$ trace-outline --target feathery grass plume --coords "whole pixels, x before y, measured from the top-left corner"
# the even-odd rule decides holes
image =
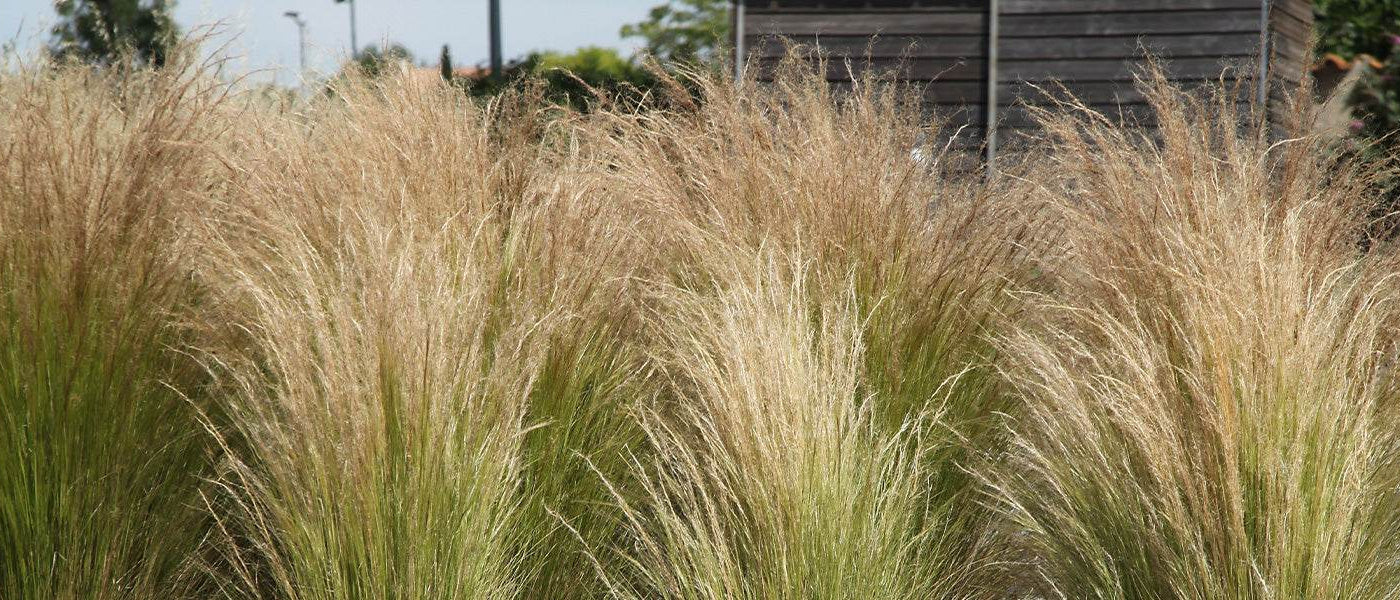
[[[653,395],[656,386],[646,362],[639,280],[657,267],[645,244],[647,214],[608,183],[606,158],[579,142],[578,129],[591,127],[547,102],[538,89],[527,88],[527,98],[513,100],[516,107],[537,107],[553,122],[550,131],[506,146],[545,144],[526,198],[529,213],[521,215],[517,227],[521,239],[512,284],[537,301],[536,313],[547,309],[554,318],[538,333],[545,361],[528,398],[528,432],[523,442],[526,460],[521,483],[524,521],[534,524],[536,534],[523,546],[526,557],[524,597],[555,599],[593,597],[601,585],[588,559],[589,552],[618,543],[623,532],[621,517],[611,502],[615,490],[630,488],[631,457],[643,451],[644,436],[635,417],[639,402]],[[527,115],[516,115],[502,121],[507,125]]]
[[[899,430],[890,430],[873,420],[880,397],[863,390],[866,345],[853,285],[827,298],[813,297],[811,260],[800,252],[734,250],[734,271],[713,292],[673,289],[660,331],[667,337],[661,366],[677,380],[677,404],[645,421],[649,440],[657,452],[653,463],[636,465],[644,473],[642,503],[618,496],[636,537],[624,568],[608,574],[610,593],[619,598],[958,598],[979,596],[976,578],[985,572],[973,559],[980,529],[966,523],[965,507],[949,500],[940,468],[956,468],[928,458],[962,443],[943,420],[948,405],[929,400],[931,414],[912,415]]]
[[[635,367],[619,339],[627,325],[623,274],[627,225],[608,220],[617,214],[562,157],[555,161],[527,98],[507,96],[482,109],[441,82],[426,83],[401,76],[376,82],[348,80],[295,118],[278,118],[258,126],[226,211],[209,225],[221,234],[220,259],[209,270],[242,318],[249,342],[242,350],[215,352],[236,389],[232,410],[237,434],[228,436],[232,466],[223,480],[229,492],[214,509],[236,515],[224,521],[236,594],[280,598],[466,598],[565,597],[586,591],[593,573],[565,523],[588,534],[617,529],[600,525],[607,492],[584,458],[594,453],[626,456],[628,370]]]
[[[213,147],[229,122],[219,111],[228,87],[212,81],[205,70],[182,57],[160,71],[35,63],[0,73],[0,261],[0,597],[16,600],[182,598],[201,593],[187,566],[209,526],[198,506],[200,480],[211,473],[210,442],[198,424],[205,370],[180,350],[192,341],[190,317],[202,294],[192,280],[190,221],[203,207],[218,166]]]
[[[1006,467],[991,479],[1030,552],[1040,596],[1068,598],[1390,598],[1400,593],[1398,564],[1392,325],[1396,290],[1382,259],[1356,250],[1375,179],[1363,169],[1330,158],[1322,141],[1307,137],[1274,142],[1235,111],[1230,91],[1205,99],[1180,93],[1155,72],[1142,85],[1158,115],[1158,141],[1128,133],[1080,107],[1066,114],[1042,116],[1052,141],[1037,181],[1066,233],[1068,254],[1052,268],[1060,274],[1057,293],[1042,298],[1043,322],[1006,338],[1007,374],[1027,404]]]
[[[672,110],[617,115],[598,146],[611,146],[611,175],[641,209],[656,214],[647,233],[667,272],[655,338],[671,345],[687,341],[673,327],[710,344],[711,362],[738,360],[732,353],[758,351],[695,323],[697,310],[671,318],[664,297],[739,293],[730,288],[753,279],[744,257],[763,251],[802,257],[800,299],[816,331],[784,330],[794,339],[831,337],[819,307],[840,303],[860,345],[841,360],[858,360],[849,389],[794,389],[718,378],[741,375],[728,366],[697,373],[682,359],[670,359],[673,409],[660,409],[664,423],[649,426],[663,462],[649,484],[661,518],[638,521],[647,567],[660,570],[637,595],[796,596],[840,591],[835,572],[773,571],[816,560],[816,556],[781,553],[813,550],[828,541],[787,536],[827,535],[835,532],[768,529],[745,532],[752,525],[734,503],[765,503],[765,492],[751,478],[797,468],[778,455],[739,453],[716,439],[749,436],[775,447],[819,432],[778,431],[818,425],[782,411],[819,398],[843,435],[863,442],[826,458],[889,469],[899,483],[867,480],[871,503],[919,478],[925,487],[914,501],[934,532],[905,528],[906,513],[872,515],[872,522],[846,524],[849,534],[862,530],[915,546],[935,539],[954,540],[908,564],[911,553],[881,557],[881,568],[918,565],[931,571],[882,588],[892,594],[975,595],[971,585],[939,587],[965,578],[964,567],[979,564],[986,512],[974,499],[977,481],[965,470],[981,451],[998,446],[997,412],[1008,409],[988,362],[993,358],[987,336],[1018,311],[1006,287],[1027,280],[1034,219],[1024,217],[1009,193],[944,175],[937,122],[924,118],[916,94],[875,78],[856,78],[848,92],[836,93],[813,66],[791,59],[770,87],[700,74],[677,90],[699,89],[699,103],[675,102]],[[714,433],[686,419],[718,419],[732,394],[752,403],[753,412],[775,411],[757,422],[723,421]],[[787,342],[746,360],[763,360],[770,377],[800,377],[788,372],[807,350]],[[700,536],[722,534],[749,538],[746,542],[708,541],[710,564],[688,554],[667,565],[665,553],[685,551]],[[856,481],[793,473],[817,495],[851,492]],[[664,501],[675,486],[699,486],[685,508]],[[831,556],[831,567],[849,576],[859,561],[852,555]],[[728,482],[709,472],[720,465],[744,471],[745,482]],[[914,444],[914,432],[936,437],[951,432],[960,442]],[[806,369],[839,369],[827,357]],[[783,556],[787,562],[757,558],[762,551]],[[655,352],[668,357],[678,350],[663,346]],[[742,587],[716,587],[716,577]],[[787,311],[786,301],[762,311]],[[794,398],[767,397],[768,393],[799,394]],[[633,503],[633,517],[649,510]],[[689,517],[693,531],[677,529]]]
[[[897,429],[907,415],[922,412],[933,390],[964,369],[970,357],[986,358],[991,349],[981,335],[1015,305],[1004,292],[1009,283],[1026,279],[1037,220],[1015,198],[1016,188],[984,186],[976,172],[959,176],[945,172],[955,153],[935,144],[946,136],[938,119],[926,116],[917,91],[874,76],[857,76],[844,91],[824,80],[825,66],[799,60],[795,49],[768,85],[699,73],[672,88],[696,87],[702,100],[690,109],[632,113],[613,130],[626,132],[599,142],[616,144],[612,166],[630,198],[658,214],[650,236],[676,277],[700,276],[686,286],[705,286],[711,269],[724,269],[725,258],[706,258],[713,248],[724,256],[732,246],[754,248],[764,244],[810,252],[816,269],[810,287],[820,296],[829,280],[833,290],[844,290],[853,272],[861,321],[868,322],[863,336],[872,346],[863,380],[886,397],[876,411],[878,421]],[[962,380],[957,393],[966,395],[950,415],[958,421],[981,421],[997,396],[986,392],[991,373],[981,369]]]

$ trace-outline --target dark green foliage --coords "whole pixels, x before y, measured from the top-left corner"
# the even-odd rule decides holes
[[[500,76],[490,75],[469,83],[470,94],[477,97],[492,96],[526,78],[537,78],[544,88],[544,96],[551,103],[568,106],[580,110],[586,110],[598,99],[619,100],[625,102],[636,102],[656,85],[655,77],[645,69],[622,57],[616,50],[602,47],[585,47],[569,54],[550,52],[536,52],[508,65]]]
[[[600,100],[633,104],[656,98],[658,81],[654,73],[642,66],[640,58],[627,59],[614,49],[602,47],[582,47],[571,53],[533,52],[506,65],[500,73],[491,73],[465,84],[474,97],[491,97],[529,77],[542,82],[545,98],[552,103],[586,111]],[[672,0],[651,9],[645,21],[626,25],[621,30],[622,37],[639,39],[645,42],[644,54],[665,68],[681,65],[717,65],[724,56],[722,50],[730,35],[730,3],[726,0]],[[693,100],[699,100],[695,90],[689,90]],[[454,81],[444,69],[445,80]]]
[[[444,81],[452,82],[454,77],[452,61],[449,46],[444,44],[441,50],[439,61],[440,74]]]
[[[54,5],[60,22],[52,29],[53,39],[51,50],[56,56],[98,64],[108,64],[128,51],[137,63],[159,66],[164,65],[171,47],[178,37],[178,29],[171,16],[174,0],[57,0]]]
[[[383,47],[372,45],[367,46],[356,55],[355,62],[364,75],[370,78],[376,78],[384,74],[395,65],[402,63],[412,64],[415,60],[411,52],[401,44],[393,43],[386,43]]]
[[[670,0],[651,9],[645,21],[626,25],[620,30],[623,38],[639,38],[645,42],[647,53],[663,63],[681,62],[685,63],[714,62],[721,58],[721,49],[730,36],[729,0]]]
[[[1390,54],[1390,36],[1400,32],[1400,0],[1316,0],[1314,4],[1317,32],[1319,39],[1317,49],[1318,53],[1334,53],[1349,59],[1359,54],[1369,54],[1380,58]]]
[[[638,93],[655,86],[655,78],[644,69],[625,59],[614,50],[600,47],[584,47],[570,54],[546,53],[537,55],[536,71],[548,84],[547,96],[553,101],[583,109],[599,94],[614,98],[633,98]]]

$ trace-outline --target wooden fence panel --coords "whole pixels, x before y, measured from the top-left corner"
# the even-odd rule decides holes
[[[997,72],[998,129],[1025,130],[1035,125],[1024,104],[1047,104],[1070,93],[1097,110],[1121,115],[1138,126],[1152,127],[1151,115],[1134,81],[1148,66],[1147,54],[1155,57],[1171,79],[1189,89],[1218,84],[1236,85],[1241,103],[1255,97],[1257,88],[1244,84],[1259,69],[1261,44],[1267,40],[1269,75],[1266,92],[1271,116],[1284,109],[1309,63],[1312,20],[1311,0],[1271,0],[1267,13],[1261,0],[998,0],[997,68],[987,65],[990,0],[746,0],[745,42],[753,68],[763,78],[789,53],[827,60],[826,75],[831,81],[849,81],[852,72],[879,71],[923,87],[921,94],[932,111],[980,139],[987,122],[988,73]]]

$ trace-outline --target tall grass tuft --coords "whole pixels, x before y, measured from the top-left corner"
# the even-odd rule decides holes
[[[602,512],[609,494],[588,463],[620,462],[629,439],[630,372],[638,367],[621,340],[628,330],[625,252],[630,228],[620,215],[553,144],[529,97],[508,96],[482,108],[449,87],[398,76],[377,82],[348,80],[298,113],[268,117],[256,127],[224,211],[209,221],[219,258],[207,269],[246,336],[246,345],[212,352],[231,388],[233,430],[223,435],[230,460],[223,498],[213,503],[226,533],[231,595],[277,598],[565,598],[588,592],[594,576],[575,531],[591,544],[604,544],[615,529]]]
[[[988,513],[975,499],[977,482],[967,470],[1000,441],[996,413],[1009,409],[990,364],[994,357],[989,337],[1019,309],[1006,289],[1027,283],[1034,220],[1018,215],[1016,203],[976,180],[946,177],[938,122],[925,120],[910,90],[875,79],[857,79],[850,90],[837,91],[808,66],[791,60],[771,87],[699,75],[674,88],[698,90],[698,104],[673,101],[669,110],[616,115],[597,146],[612,145],[612,175],[640,209],[656,214],[648,234],[662,263],[654,290],[653,354],[669,387],[645,424],[655,457],[637,460],[645,499],[619,497],[635,537],[624,565],[609,577],[613,594],[624,597],[958,597],[993,595]]]
[[[1138,138],[1080,107],[1043,120],[1053,141],[1037,179],[1043,197],[1063,226],[1068,253],[1052,267],[1060,274],[1057,293],[1040,299],[1041,323],[1006,338],[1007,372],[1027,406],[1015,425],[1015,448],[993,480],[1037,574],[1032,584],[1043,598],[1388,598],[1400,593],[1397,553],[1396,448],[1393,363],[1396,290],[1389,259],[1357,250],[1374,179],[1355,166],[1333,159],[1321,141],[1308,137],[1271,142],[1260,128],[1238,128],[1253,117],[1236,113],[1229,93],[1205,100],[1184,95],[1156,76],[1143,84],[1160,121],[1159,140]]]
[[[636,466],[643,475],[641,503],[618,497],[637,537],[626,567],[608,577],[614,597],[763,598],[910,598],[975,596],[985,565],[978,565],[978,523],[956,499],[968,490],[949,490],[938,468],[958,468],[932,457],[960,444],[942,412],[914,415],[898,430],[885,429],[873,418],[879,397],[861,389],[865,344],[853,291],[816,304],[802,258],[765,252],[750,258],[735,252],[736,269],[745,272],[713,294],[676,290],[672,299],[663,367],[677,379],[676,406],[649,419],[646,428],[656,459]],[[944,411],[946,406],[930,398],[928,411]]]
[[[193,246],[189,227],[221,169],[211,146],[223,136],[228,122],[219,108],[227,88],[211,81],[200,67],[173,64],[162,71],[102,70],[42,63],[0,73],[0,261],[0,597],[16,600],[177,598],[199,593],[199,582],[189,565],[209,527],[198,502],[201,479],[211,474],[208,439],[201,435],[198,412],[208,409],[203,368],[182,351],[193,338],[191,318],[202,296],[186,259]]]

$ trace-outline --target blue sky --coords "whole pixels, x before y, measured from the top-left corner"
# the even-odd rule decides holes
[[[175,18],[184,30],[200,24],[222,22],[234,68],[287,83],[296,81],[297,45],[296,26],[282,13],[296,9],[308,20],[308,66],[314,71],[331,72],[349,50],[349,17],[347,5],[328,0],[177,0]],[[418,59],[436,63],[442,44],[449,44],[458,66],[485,62],[487,55],[487,0],[356,0],[359,45],[388,40],[406,45]],[[503,47],[507,59],[534,50],[567,50],[586,45],[611,46],[630,53],[636,42],[619,39],[618,30],[624,24],[642,19],[650,7],[665,0],[501,0],[503,17]],[[43,45],[54,19],[51,0],[0,0],[0,42],[13,43],[22,53]]]

